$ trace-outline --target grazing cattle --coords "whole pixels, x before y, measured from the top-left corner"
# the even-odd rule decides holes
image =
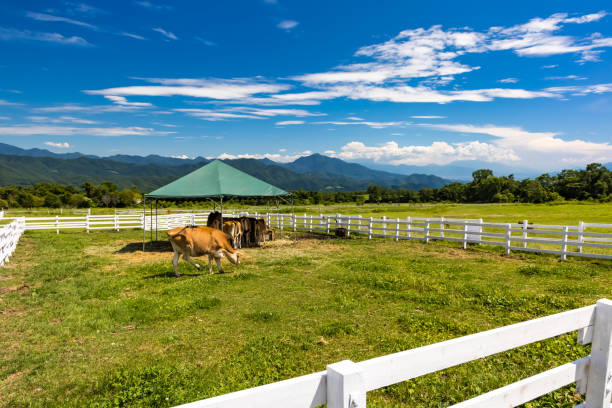
[[[230,237],[233,249],[241,248],[242,240],[242,229],[240,221],[236,221],[234,218],[223,223],[223,232]]]
[[[241,218],[240,216],[240,220],[242,231],[242,244],[246,247],[250,247],[251,245],[251,238],[250,231],[251,223],[249,217],[242,216]]]
[[[222,214],[219,212],[215,211],[210,213],[207,220],[207,226],[213,228],[220,230],[222,229]]]
[[[254,229],[253,233],[254,239],[254,243],[256,246],[260,246],[261,242],[265,242],[268,229],[266,225],[265,220],[261,219],[256,219],[254,223]]]
[[[335,229],[335,236],[341,238],[347,237],[348,235],[348,231],[346,228],[342,227],[339,227]]]
[[[225,257],[235,264],[240,264],[240,252],[234,250],[229,243],[225,234],[220,230],[209,227],[201,226],[197,227],[178,227],[166,232],[174,251],[174,255],[172,260],[174,272],[177,277],[180,276],[177,269],[179,257],[183,254],[183,258],[199,270],[201,267],[190,258],[193,257],[208,255],[209,265],[209,273],[212,273],[212,258],[214,257],[218,267],[219,273],[223,273],[220,260]]]

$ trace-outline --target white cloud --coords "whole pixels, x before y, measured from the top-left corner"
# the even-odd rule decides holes
[[[300,125],[305,123],[304,121],[300,120],[297,120],[293,121],[282,121],[276,122],[277,127],[278,126],[293,125]]]
[[[1,99],[0,100],[0,106],[18,106],[21,104],[17,103],[8,101]]]
[[[118,105],[126,106],[145,107],[149,107],[154,106],[150,103],[142,102],[128,102],[126,98],[122,96],[110,95],[104,95],[105,98],[112,101],[114,103]]]
[[[299,24],[297,21],[291,20],[283,20],[277,24],[277,27],[284,30],[289,31],[294,28]]]
[[[71,148],[72,146],[67,142],[52,142],[48,141],[44,143],[45,145],[58,148]]]
[[[558,64],[553,64],[549,65],[546,65],[542,66],[542,69],[550,69],[557,68],[558,66]]]
[[[349,120],[360,121],[362,121],[365,119],[358,117],[354,116],[350,116],[346,118]]]
[[[112,137],[117,136],[135,136],[162,135],[174,132],[159,132],[149,128],[135,127],[82,127],[60,126],[38,125],[16,125],[14,126],[8,126],[0,127],[0,135],[25,136],[36,135],[59,136],[79,136],[79,135]]]
[[[605,84],[584,85],[580,86],[569,86],[551,87],[546,89],[546,91],[560,94],[569,93],[573,95],[580,96],[591,94],[600,94],[605,93],[612,92],[612,83]]]
[[[224,153],[216,157],[217,158],[223,160],[228,159],[232,160],[233,159],[268,159],[277,162],[286,163],[294,161],[298,158],[311,155],[313,151],[307,150],[299,153],[289,154],[272,153],[254,154],[232,154]]]
[[[573,80],[587,80],[588,78],[580,76],[574,75],[569,75],[565,76],[552,76],[546,77],[543,79],[548,80],[568,80],[566,79]]]
[[[369,58],[369,61],[342,65],[326,72],[305,74],[291,77],[307,86],[319,88],[318,94],[307,96],[312,100],[318,100],[342,97],[377,101],[446,103],[456,101],[489,101],[495,98],[524,98],[553,97],[545,91],[532,91],[520,89],[483,89],[442,91],[433,88],[448,84],[458,75],[478,70],[480,66],[470,66],[457,60],[467,54],[509,50],[520,56],[540,57],[567,53],[578,54],[579,62],[596,61],[603,48],[612,47],[612,38],[594,34],[579,38],[556,34],[567,24],[580,24],[597,21],[606,16],[604,12],[568,18],[567,14],[559,13],[546,18],[535,18],[524,24],[507,27],[492,27],[485,31],[478,32],[468,28],[444,29],[440,26],[404,30],[388,41],[363,47],[357,50],[354,56]],[[418,86],[408,85],[407,81],[416,78],[427,78]],[[517,78],[507,78],[499,81],[505,83],[517,83]],[[300,94],[292,94],[291,99],[297,99]]]
[[[7,116],[0,116],[0,120],[10,120],[11,118]]]
[[[84,90],[86,94],[101,95],[138,96],[187,96],[191,97],[221,100],[238,100],[250,97],[257,94],[268,93],[274,93],[289,89],[290,86],[285,84],[275,84],[243,79],[235,79],[231,80],[215,79],[169,78],[139,78],[149,82],[161,84],[161,85],[132,86],[112,88],[97,90]]]
[[[154,4],[148,1],[135,1],[135,5],[136,4],[145,8],[156,11],[168,11],[173,9],[173,7],[169,5],[158,4]]]
[[[505,79],[501,79],[497,82],[504,83],[516,83],[520,81],[516,78],[503,78]]]
[[[135,34],[127,32],[120,32],[119,35],[135,39],[140,40],[146,40],[146,38],[142,36]]]
[[[167,38],[173,40],[178,40],[178,37],[173,33],[162,28],[159,27],[151,29],[161,34]]]
[[[93,44],[88,43],[84,38],[77,36],[66,37],[58,33],[39,32],[27,30],[19,30],[8,28],[0,27],[0,40],[9,41],[16,40],[33,41],[37,41],[53,43],[65,45],[90,46]]]
[[[364,125],[373,128],[378,129],[382,129],[388,127],[398,127],[405,126],[411,122],[400,121],[380,122],[369,121],[365,121],[361,120],[362,121],[328,121],[312,122],[313,124],[330,125]]]
[[[83,27],[88,28],[93,30],[97,30],[98,28],[97,26],[84,22],[67,18],[43,13],[31,12],[26,12],[26,16],[29,18],[40,21],[53,22],[62,22]]]
[[[490,162],[504,162],[520,160],[511,150],[493,145],[476,141],[450,144],[444,141],[436,141],[429,145],[414,145],[400,146],[396,141],[390,141],[377,146],[368,146],[361,142],[354,141],[343,145],[340,152],[328,152],[331,156],[346,160],[352,160],[365,159],[392,165],[410,165],[445,164],[459,160],[478,160]]]
[[[419,126],[460,133],[488,135],[500,139],[493,142],[497,147],[513,149],[523,156],[527,154],[534,154],[554,156],[558,159],[559,155],[567,155],[567,157],[581,157],[586,161],[612,161],[612,145],[608,143],[599,143],[580,140],[565,140],[558,137],[560,134],[556,132],[530,132],[518,127],[503,127],[492,125],[448,124],[422,124]]]
[[[198,36],[197,36],[193,38],[195,39],[195,40],[207,46],[212,47],[216,46],[217,45],[215,42],[208,40],[205,39]]]
[[[430,115],[420,115],[416,116],[411,116],[411,118],[418,119],[442,119],[446,118],[446,116]]]
[[[170,157],[172,158],[185,160],[187,159],[191,159],[188,155],[184,154],[182,155],[171,155]]]
[[[293,116],[300,117],[321,116],[326,114],[318,113],[313,113],[299,109],[267,109],[248,107],[229,107],[231,108],[210,109],[188,108],[173,109],[178,112],[182,112],[194,117],[197,117],[204,120],[215,121],[233,119],[264,119],[277,116]]]
[[[67,112],[80,112],[90,114],[98,114],[112,112],[133,112],[142,109],[142,107],[136,106],[112,105],[90,105],[68,104],[61,105],[35,108],[32,111],[44,113]]]
[[[28,116],[27,119],[33,122],[57,123],[64,123],[87,124],[98,124],[99,122],[91,120],[78,118],[70,116],[60,116],[55,118],[44,116]]]

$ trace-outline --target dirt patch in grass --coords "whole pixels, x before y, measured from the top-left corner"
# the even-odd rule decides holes
[[[15,317],[24,316],[26,313],[26,311],[22,310],[8,309],[9,310],[4,310],[0,311],[0,315],[5,316],[17,316]]]
[[[0,294],[3,294],[11,292],[23,292],[28,291],[30,290],[30,286],[28,284],[24,283],[24,284],[4,288],[0,288]]]
[[[28,369],[27,370],[21,371],[16,372],[9,375],[0,382],[0,391],[14,389],[16,384],[21,381],[22,378],[28,374],[32,370]]]

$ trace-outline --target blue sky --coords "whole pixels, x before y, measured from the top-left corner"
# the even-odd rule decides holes
[[[250,157],[289,161],[314,151],[347,160],[382,165],[447,165],[457,161],[506,165],[518,169],[548,171],[580,166],[593,161],[612,163],[612,17],[609,2],[518,1],[501,5],[496,2],[461,2],[387,1],[191,1],[8,1],[0,3],[0,141],[26,148],[35,147],[102,155],[155,153],[167,156]]]

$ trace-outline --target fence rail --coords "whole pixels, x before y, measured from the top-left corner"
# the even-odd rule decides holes
[[[592,344],[590,355],[452,406],[456,408],[497,408],[518,406],[576,381],[578,392],[586,396],[585,408],[610,408],[610,391],[612,384],[611,342],[612,328],[612,302],[604,298],[594,305],[446,341],[356,363],[348,360],[329,365],[325,371],[181,405],[180,408],[290,407],[295,408],[314,407],[326,404],[330,408],[365,408],[367,392],[505,351],[567,333],[578,330],[578,343],[583,344]]]
[[[432,240],[442,240],[459,242],[465,250],[468,244],[484,244],[504,247],[505,254],[509,254],[513,251],[537,252],[560,255],[563,261],[569,256],[612,259],[612,224],[579,222],[576,226],[560,225],[530,224],[526,219],[515,223],[502,223],[486,222],[481,219],[471,219],[407,217],[408,218],[367,217],[337,214],[301,215],[278,213],[251,213],[244,211],[224,213],[224,217],[252,216],[265,219],[268,225],[281,231],[303,231],[330,234],[341,228],[345,229],[347,235],[356,234],[366,235],[368,239],[380,237],[398,240],[419,240],[427,243]],[[165,230],[184,225],[206,225],[208,212],[199,212],[172,214],[144,215],[140,213],[122,214],[71,216],[31,217],[25,218],[25,230],[50,230],[79,229],[87,231],[102,229],[120,230],[130,228],[153,230]]]
[[[10,223],[1,227],[0,228],[0,266],[3,266],[7,262],[14,251],[19,240],[19,239],[24,231],[25,221],[23,218],[17,218]]]

